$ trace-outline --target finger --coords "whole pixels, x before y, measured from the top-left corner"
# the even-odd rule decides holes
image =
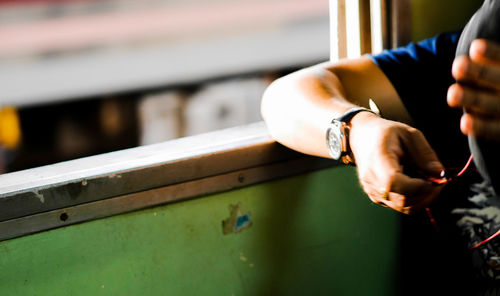
[[[457,108],[462,108],[463,106],[463,102],[462,104],[463,98],[463,88],[460,84],[456,83],[451,85],[448,89],[447,96],[447,102],[450,107]]]
[[[426,208],[430,206],[437,198],[440,191],[436,191],[429,194],[425,195],[410,197],[395,193],[390,193],[388,199],[380,204],[405,214],[411,214],[417,212]]]
[[[404,147],[409,155],[413,163],[425,172],[432,176],[439,175],[444,168],[433,149],[431,147],[423,134],[419,130],[409,127],[407,137],[403,138]]]
[[[476,89],[458,84],[454,84],[448,89],[447,100],[449,107],[461,108],[465,108],[475,114],[490,115],[500,115],[500,93],[494,93]]]
[[[385,171],[379,167],[382,164],[375,164],[369,169],[362,172],[358,166],[358,176],[361,184],[364,190],[372,201],[376,203],[383,203],[388,200],[389,193],[391,192],[391,176],[393,176],[397,173],[393,170],[389,171]]]
[[[460,129],[464,135],[472,135],[472,115],[467,113],[463,115],[462,116],[460,122]]]
[[[434,187],[431,182],[420,178],[413,178],[401,173],[397,173],[399,174],[395,174],[390,185],[390,192],[397,193],[406,196],[412,196],[425,195],[432,191]]]
[[[441,189],[441,186],[437,187],[424,180],[411,178],[401,173],[394,174],[390,182],[386,183],[382,180],[375,177],[372,171],[367,178],[360,179],[361,182],[364,189],[371,201],[382,206],[391,208],[395,210],[406,214],[423,209],[433,202]]]
[[[369,171],[368,173],[364,175],[360,174],[358,167],[358,173],[361,185],[363,189],[366,193],[372,202],[386,206],[390,206],[386,204],[389,200],[389,196],[390,192],[388,187],[379,180],[377,180],[373,171]]]
[[[491,89],[500,90],[500,66],[494,64],[480,63],[472,61],[469,57],[465,56],[457,57],[453,63],[452,70],[452,75],[459,83],[470,84]]]
[[[498,141],[500,141],[500,120],[488,119],[483,118],[466,113],[462,116],[460,124],[461,131],[466,135],[471,135],[482,138]]]
[[[500,44],[490,41],[483,39],[475,39],[471,44],[469,52],[470,57],[473,61],[482,62],[486,62],[498,64],[500,65]]]
[[[419,211],[423,210],[431,206],[433,202],[438,199],[440,190],[439,191],[425,196],[420,196],[419,198],[419,202],[416,204],[411,206],[403,207],[403,211],[407,213],[408,214],[412,214]]]
[[[392,205],[398,207],[402,207],[411,206],[418,202],[417,200],[409,201],[408,197],[413,196],[423,196],[427,195],[434,189],[431,183],[423,179],[417,178],[412,178],[402,173],[397,173],[392,175],[390,181],[374,193],[379,196],[378,200],[386,200],[392,203]]]
[[[443,186],[436,186],[426,180],[418,178],[412,178],[405,175],[401,174],[393,184],[389,200],[394,201],[395,205],[400,208],[411,208],[415,210],[420,210],[430,205],[437,197]],[[399,203],[396,198],[399,198]]]

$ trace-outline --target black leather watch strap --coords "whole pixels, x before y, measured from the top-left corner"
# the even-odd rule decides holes
[[[353,107],[347,111],[340,117],[335,120],[343,122],[349,125],[350,120],[357,114],[360,112],[369,112],[375,114],[377,114],[375,112],[369,109],[361,107]]]
[[[345,139],[343,150],[341,154],[341,158],[343,163],[347,164],[354,165],[354,157],[351,155],[352,153],[349,142],[349,130],[348,126],[352,118],[357,114],[361,112],[368,112],[379,115],[377,113],[369,109],[361,107],[353,107],[347,111],[341,116],[338,118],[333,120],[332,122],[336,121],[341,122],[346,125],[346,128],[342,129],[342,132]]]

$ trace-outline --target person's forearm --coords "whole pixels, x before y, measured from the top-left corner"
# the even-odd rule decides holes
[[[305,69],[276,80],[265,92],[262,102],[262,115],[272,136],[279,142],[295,150],[312,155],[328,157],[328,152],[325,140],[326,129],[329,122],[355,105],[345,98],[345,93],[339,78],[330,71],[320,67],[314,67]]]
[[[373,99],[382,111],[383,117],[367,112],[357,113],[350,122],[349,139],[348,144],[355,162],[362,187],[373,202],[385,205],[403,213],[410,213],[427,207],[438,195],[441,189],[424,178],[414,178],[403,173],[404,161],[419,160],[414,162],[425,176],[433,176],[441,172],[443,166],[421,132],[405,123],[411,120],[393,86],[379,68],[369,58],[363,57],[358,59],[341,61],[335,64],[327,63],[300,71],[275,81],[264,94],[262,104],[262,113],[271,134],[277,141],[295,150],[316,156],[329,157],[326,141],[326,131],[330,122],[355,106],[367,107],[369,99]]]
[[[327,126],[333,118],[337,117],[356,105],[368,108],[368,102],[371,98],[382,112],[383,118],[409,123],[411,120],[396,91],[388,79],[375,63],[367,57],[362,57],[355,59],[346,59],[333,63],[325,63],[299,71],[277,80],[268,88],[263,97],[262,106],[262,113],[271,134],[277,141],[295,150],[312,155],[328,157],[325,138]]]

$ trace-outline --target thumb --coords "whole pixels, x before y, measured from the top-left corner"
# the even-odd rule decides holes
[[[430,174],[431,176],[435,176],[439,175],[444,168],[437,156],[434,150],[433,150],[423,134],[418,129],[410,128],[407,133],[408,138],[404,140],[406,149],[411,160],[415,165],[426,173]]]

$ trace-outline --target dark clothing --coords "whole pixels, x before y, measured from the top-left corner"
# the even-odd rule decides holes
[[[446,96],[448,87],[455,82],[451,73],[451,69],[459,36],[459,32],[448,34],[442,34],[426,40],[393,50],[384,52],[371,58],[387,76],[393,85],[418,128],[422,131],[431,145],[436,151],[440,159],[446,167],[459,167],[465,164],[470,154],[467,139],[460,131],[458,124],[463,111],[451,108],[447,105]],[[447,138],[443,142],[443,136]]]
[[[415,127],[422,131],[446,168],[460,168],[464,166],[470,155],[467,139],[460,131],[459,126],[462,110],[450,108],[447,104],[446,97],[449,86],[455,82],[451,74],[451,70],[460,32],[444,34],[400,48],[386,51],[378,55],[369,56],[390,80],[415,123]],[[462,177],[451,183],[447,184],[438,200],[431,208],[440,229],[433,234],[419,237],[421,239],[428,239],[428,244],[434,245],[439,256],[428,254],[433,261],[428,263],[427,269],[435,269],[443,271],[437,277],[452,276],[452,280],[445,283],[459,287],[468,283],[474,283],[473,291],[478,291],[482,288],[500,286],[500,239],[496,239],[482,247],[472,250],[468,249],[487,238],[500,229],[500,199],[494,195],[489,185],[484,182],[477,172],[472,168]],[[421,245],[426,243],[412,241],[414,233],[406,234],[409,240],[416,245]],[[405,244],[404,248],[410,247],[411,252],[420,252],[412,245]],[[417,231],[429,226],[427,222],[416,227]],[[420,224],[427,218],[422,214]],[[412,218],[414,227],[416,218]]]

